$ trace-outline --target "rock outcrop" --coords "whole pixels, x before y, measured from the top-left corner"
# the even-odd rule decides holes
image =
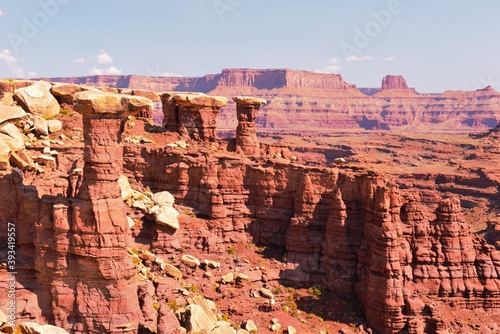
[[[51,93],[50,90],[52,86],[50,83],[43,81],[37,81],[33,85],[15,90],[15,97],[24,108],[33,114],[48,117],[53,117],[60,112],[60,108],[59,104],[55,98]]]
[[[13,122],[26,118],[28,116],[20,107],[0,106],[0,170],[9,170],[10,165],[21,170],[36,169],[36,167],[32,159],[25,149],[26,148],[25,141],[27,139],[18,127]]]
[[[416,333],[421,331],[421,321],[433,323],[439,319],[438,313],[426,315],[433,301],[451,303],[461,310],[471,305],[477,309],[499,308],[497,265],[498,252],[482,239],[473,235],[463,219],[458,199],[453,198],[437,203],[436,218],[433,222],[423,218],[424,205],[421,200],[407,195],[381,176],[351,173],[344,169],[303,168],[280,160],[266,166],[218,156],[220,160],[173,155],[157,151],[152,156],[140,171],[135,167],[134,172],[142,176],[145,182],[153,182],[158,188],[170,190],[180,204],[196,207],[198,215],[210,217],[213,229],[220,230],[224,239],[245,240],[242,231],[248,231],[257,244],[284,247],[287,252],[287,268],[282,274],[283,279],[310,284],[321,284],[340,294],[355,295],[360,299],[370,324],[382,333],[398,333],[407,325]],[[156,251],[172,249],[173,238],[161,233],[153,245]],[[207,240],[208,246],[201,242],[199,246],[214,252],[216,245]],[[155,177],[165,167],[170,178]],[[135,166],[132,160],[128,160],[127,166]],[[207,181],[212,185],[206,189]]]
[[[6,206],[0,210],[1,223],[16,222],[19,233],[17,243],[20,248],[18,259],[18,279],[31,294],[18,290],[19,301],[25,295],[30,302],[18,310],[18,318],[41,323],[50,322],[71,332],[80,333],[126,332],[137,333],[139,324],[143,318],[137,295],[136,265],[132,262],[127,252],[127,237],[129,225],[117,180],[122,170],[123,149],[121,145],[121,133],[126,116],[152,107],[149,99],[91,92],[76,93],[75,109],[84,115],[84,138],[85,142],[83,175],[74,165],[75,183],[72,176],[65,182],[47,177],[51,194],[39,199],[36,187],[22,185],[22,175],[3,174],[0,180],[0,186],[12,199],[1,197]]]
[[[73,303],[76,303],[86,332],[93,333],[125,331],[126,332],[137,332],[142,315],[136,294],[137,286],[135,267],[128,256],[126,236],[129,227],[118,183],[122,168],[123,149],[120,142],[121,132],[128,115],[152,108],[152,103],[149,99],[93,92],[81,92],[75,94],[75,110],[83,115],[85,148],[84,159],[83,182],[71,204],[71,211],[76,214],[72,217],[64,217],[69,208],[62,204],[54,206],[54,229],[64,234],[71,233],[69,253],[76,257],[76,265],[83,267],[86,273],[77,279],[74,289],[74,297],[65,299],[64,309],[73,309]],[[60,313],[56,324],[67,326],[65,315]],[[57,281],[51,284],[57,285]]]
[[[227,102],[227,97],[209,96],[199,93],[195,94],[187,93],[164,93],[161,98],[162,99],[164,116],[164,125],[168,128],[178,132],[185,137],[201,141],[210,142],[216,140],[216,117],[219,113],[221,108],[225,106]]]
[[[266,100],[256,98],[239,96],[233,99],[236,103],[237,116],[238,120],[238,126],[236,130],[236,153],[239,153],[250,156],[260,156],[260,148],[255,122],[260,107],[266,103]]]
[[[381,88],[382,90],[393,89],[408,89],[408,87],[406,81],[403,77],[404,76],[396,75],[388,75],[383,78]]]

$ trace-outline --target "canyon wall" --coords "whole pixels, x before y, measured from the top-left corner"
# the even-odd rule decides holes
[[[125,143],[122,132],[134,130],[136,120],[133,116],[153,109],[152,101],[137,96],[105,93],[93,90],[74,93],[74,109],[83,115],[83,148],[80,135],[62,145],[54,167],[45,166],[46,175],[6,168],[0,172],[0,198],[5,204],[0,207],[0,226],[5,232],[8,223],[15,223],[18,231],[18,319],[53,323],[75,333],[136,333],[147,326],[160,327],[160,314],[176,317],[165,305],[168,299],[158,300],[159,311],[146,310],[144,300],[156,298],[162,280],[137,281],[142,276],[147,276],[132,259],[127,247],[133,242],[140,243],[156,254],[173,255],[192,248],[210,254],[223,254],[230,245],[253,242],[286,250],[285,266],[280,273],[281,280],[309,286],[319,284],[343,296],[356,296],[369,324],[381,333],[413,333],[432,332],[444,329],[438,305],[446,305],[454,310],[498,311],[500,307],[500,252],[482,238],[472,234],[461,213],[460,200],[454,197],[421,199],[412,188],[399,190],[395,182],[384,174],[349,166],[311,167],[298,164],[279,147],[258,147],[268,151],[261,157],[246,157],[230,149],[227,141],[215,141],[213,119],[226,100],[203,95],[179,94],[167,100],[186,108],[183,112],[196,114],[198,106],[210,114],[210,122],[200,122],[195,128],[203,130],[209,125],[207,138],[159,145],[167,133],[146,133],[150,140]],[[185,224],[179,231],[152,223],[151,219],[124,205],[118,182],[121,172],[153,192],[168,191],[174,196],[177,205],[191,209],[197,225]],[[256,114],[255,104],[262,105],[264,100],[239,97],[241,122],[250,122]],[[126,213],[138,216],[143,223],[129,222]],[[353,87],[345,86],[339,90],[357,92]],[[6,280],[1,280],[0,288],[7,291]],[[32,141],[38,145],[35,149],[44,149],[37,139]],[[171,133],[177,140],[183,133]],[[433,212],[431,220],[424,212]]]
[[[168,91],[182,91],[199,92],[231,98],[238,95],[250,95],[268,100],[268,104],[263,107],[257,122],[258,128],[276,131],[304,130],[314,132],[322,132],[349,128],[370,130],[396,128],[410,131],[432,129],[443,131],[466,131],[495,127],[500,119],[500,94],[489,87],[478,91],[448,91],[441,94],[419,95],[413,88],[409,89],[403,76],[389,75],[382,80],[381,89],[370,90],[365,89],[359,90],[353,85],[346,83],[340,75],[281,69],[258,70],[252,69],[223,69],[222,73],[196,77],[99,76],[74,78],[52,78],[51,81],[56,81],[124,88],[147,89],[159,92]],[[218,128],[223,130],[236,128],[237,124],[235,103],[230,103],[222,110],[218,120]]]
[[[292,164],[282,158],[264,163],[202,149],[198,152],[182,152],[175,148],[152,149],[128,144],[124,151],[124,173],[148,185],[154,192],[166,190],[172,193],[179,205],[194,208],[194,214],[204,222],[202,226],[183,226],[181,232],[174,233],[160,226],[148,234],[147,230],[134,234],[156,254],[174,254],[186,245],[213,254],[222,253],[232,244],[252,241],[263,246],[279,246],[286,250],[286,268],[281,273],[281,279],[308,286],[320,284],[341,295],[356,295],[365,311],[368,322],[381,333],[398,333],[405,329],[410,333],[432,332],[442,326],[436,306],[437,302],[445,303],[455,309],[498,309],[500,305],[500,282],[498,276],[500,253],[483,239],[472,235],[461,214],[459,199],[451,198],[436,201],[435,220],[428,221],[421,212],[428,210],[417,196],[398,189],[389,179],[371,172],[360,172],[346,168],[314,168]],[[133,284],[120,276],[120,283],[113,284],[118,267],[106,266],[106,258],[121,258],[123,249],[122,241],[111,239],[112,234],[100,233],[95,241],[85,239],[93,235],[90,222],[97,216],[97,228],[109,231],[121,214],[105,215],[99,204],[77,198],[68,200],[64,195],[73,186],[63,180],[37,180],[37,187],[23,185],[20,176],[5,174],[0,179],[0,185],[8,196],[0,212],[1,223],[16,222],[19,230],[20,264],[18,278],[26,292],[21,316],[30,320],[49,321],[74,332],[135,332],[144,320]],[[128,294],[111,297],[98,291],[114,291],[110,284],[119,286]],[[128,266],[119,265],[119,274],[124,275]],[[76,229],[86,227],[85,233],[76,233]],[[110,314],[106,305],[112,301]]]
[[[246,241],[245,232],[249,233],[253,241],[261,245],[283,246],[286,250],[287,269],[282,272],[282,279],[299,283],[321,284],[340,294],[355,294],[361,300],[370,324],[382,333],[397,333],[405,328],[411,333],[428,332],[440,327],[439,316],[426,316],[435,306],[437,300],[461,309],[495,309],[500,307],[500,281],[498,277],[500,253],[483,239],[472,234],[461,214],[460,201],[456,198],[450,198],[431,203],[438,209],[431,209],[437,218],[431,222],[424,217],[423,211],[429,210],[420,199],[411,193],[398,190],[390,180],[373,173],[360,173],[345,169],[308,168],[288,163],[280,159],[263,164],[227,157],[195,154],[179,155],[169,150],[152,151],[148,153],[130,147],[125,154],[126,167],[131,175],[150,185],[152,189],[167,190],[173,193],[177,202],[196,208],[196,215],[210,219],[212,227],[226,243]],[[172,237],[164,235],[153,245],[158,252],[171,248]]]

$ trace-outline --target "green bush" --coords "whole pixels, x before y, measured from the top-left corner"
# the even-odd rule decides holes
[[[306,291],[309,293],[319,298],[321,298],[324,294],[324,289],[320,287],[311,287]]]

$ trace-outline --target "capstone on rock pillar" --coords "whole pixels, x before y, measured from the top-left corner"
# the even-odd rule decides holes
[[[250,156],[260,156],[260,144],[257,135],[255,120],[258,115],[258,112],[261,106],[267,103],[267,101],[263,99],[243,96],[239,96],[232,99],[236,102],[238,124],[236,132],[236,152],[242,154]]]
[[[74,236],[70,241],[69,252],[73,254],[77,272],[81,272],[77,277],[75,304],[79,311],[80,320],[84,325],[83,331],[89,333],[137,333],[142,315],[137,295],[137,270],[127,253],[127,245],[128,225],[125,206],[117,180],[122,173],[123,147],[121,143],[121,135],[128,116],[143,112],[147,112],[153,108],[151,100],[143,97],[88,91],[74,94],[74,109],[83,115],[85,146],[83,180],[76,197],[72,199],[71,232]]]
[[[216,140],[216,117],[219,113],[221,108],[227,104],[227,98],[218,96],[209,96],[202,93],[163,93],[161,97],[163,106],[164,119],[163,123],[166,128],[170,130],[177,131],[181,134],[194,140],[209,142]]]

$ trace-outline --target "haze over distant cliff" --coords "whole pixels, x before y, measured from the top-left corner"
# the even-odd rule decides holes
[[[500,119],[500,94],[490,87],[475,91],[447,91],[441,94],[418,94],[415,89],[409,88],[404,77],[396,75],[389,75],[382,79],[381,88],[367,88],[357,89],[355,84],[346,83],[340,74],[326,74],[286,69],[224,69],[220,74],[211,74],[200,77],[151,77],[130,75],[126,76],[94,76],[63,78],[49,78],[53,82],[62,82],[121,88],[146,89],[158,92],[167,91],[182,91],[201,92],[230,98],[237,95],[250,95],[266,99],[269,103],[263,107],[257,121],[259,128],[278,130],[311,131],[325,131],[350,128],[375,129],[408,128],[415,129],[431,127],[445,131],[465,131],[495,127]],[[230,103],[222,111],[218,119],[218,129],[232,129],[236,128],[235,105]]]

